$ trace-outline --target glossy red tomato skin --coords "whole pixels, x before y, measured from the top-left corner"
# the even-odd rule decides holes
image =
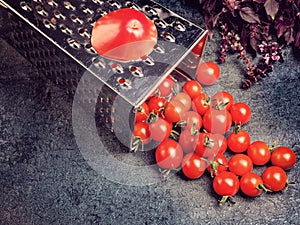
[[[191,99],[193,99],[198,96],[202,93],[202,87],[200,83],[198,81],[194,80],[190,80],[186,82],[185,83],[183,86],[183,91],[189,95]]]
[[[182,131],[179,136],[179,143],[181,146],[185,154],[186,153],[190,153],[195,151],[195,147],[197,142],[198,136],[199,135],[194,135],[190,132],[191,131],[187,129],[183,131]]]
[[[225,108],[225,109],[229,110],[230,108],[234,103],[234,99],[232,95],[228,92],[224,91],[220,91],[216,93],[212,96],[212,107],[220,107],[224,106]]]
[[[220,173],[216,176],[215,177],[213,181],[213,188],[216,193],[221,196],[233,196],[238,192],[239,188],[239,180],[237,176],[234,173],[227,171]]]
[[[200,84],[205,85],[211,85],[215,83],[219,79],[220,75],[220,69],[218,65],[216,63],[212,62],[208,61],[210,62],[203,62],[199,63],[199,64],[196,71],[196,77]]]
[[[135,122],[137,122],[147,120],[147,119],[149,115],[149,108],[146,102],[143,102],[141,106],[137,108],[135,115]]]
[[[247,173],[252,171],[253,167],[253,163],[249,156],[248,156],[244,154],[234,154],[230,159],[228,163],[229,169],[232,172],[239,176],[242,176]]]
[[[184,92],[180,92],[178,93],[174,96],[172,97],[171,101],[175,100],[176,101],[180,101],[185,107],[185,111],[189,111],[190,110],[192,101],[189,95]]]
[[[280,191],[284,189],[286,185],[287,181],[287,177],[288,179],[286,172],[281,168],[277,166],[271,166],[267,168],[266,168],[263,173],[262,175],[262,179],[265,186],[272,191]]]
[[[201,177],[204,173],[206,169],[207,165],[205,161],[200,157],[197,155],[193,153],[189,153],[185,155],[182,161],[182,171],[185,176],[190,179],[196,179]]]
[[[192,103],[192,109],[197,112],[202,116],[204,115],[207,110],[211,107],[210,104],[210,100],[208,95],[204,93],[201,93],[201,94],[193,98]]]
[[[197,112],[193,111],[186,111],[182,116],[182,122],[186,123],[186,125],[182,127],[185,129],[189,130],[194,129],[194,131],[199,130],[202,126],[202,118]]]
[[[166,139],[160,143],[156,149],[155,153],[156,161],[159,167],[163,169],[174,169],[178,168],[181,164],[183,157],[183,152],[181,147],[178,142],[174,140]]]
[[[150,133],[149,124],[143,121],[140,121],[135,123],[134,128],[133,136],[135,137],[139,137],[143,144],[146,144],[150,142],[151,140]]]
[[[250,144],[250,136],[248,132],[244,130],[240,130],[238,133],[232,132],[228,135],[227,142],[229,148],[232,152],[239,153],[245,152]]]
[[[165,105],[167,101],[165,98],[157,96],[152,96],[154,97],[151,97],[148,103],[149,112],[151,112],[155,114],[161,115],[162,111],[163,112]]]
[[[157,30],[155,24],[143,13],[137,10],[129,8],[125,8],[123,9],[115,10],[102,17],[95,22],[92,32],[91,39],[91,44],[98,54],[104,57],[118,61],[125,62],[133,60],[137,60],[146,55],[152,51],[157,42]]]
[[[261,195],[263,191],[263,190],[258,187],[261,185],[263,185],[263,181],[261,177],[257,174],[253,172],[249,172],[245,174],[240,178],[240,188],[242,192],[246,195],[251,197],[255,197]]]
[[[275,148],[271,154],[271,161],[272,165],[281,167],[282,169],[286,170],[290,170],[296,163],[296,155],[294,151],[288,147],[286,146],[282,146]]]
[[[212,140],[216,142],[218,142],[219,150],[218,148],[218,153],[223,153],[227,150],[228,146],[226,137],[222,134],[219,134],[215,133],[217,134],[212,134],[211,137]]]
[[[208,172],[212,174],[211,175],[215,176],[220,173],[224,172],[228,170],[228,161],[225,155],[221,153],[218,153],[215,157],[214,159],[207,168]]]
[[[251,159],[253,163],[253,164],[261,166],[267,164],[269,161],[271,157],[271,153],[269,148],[267,144],[265,142],[261,141],[254,141],[249,145],[247,150],[247,154]]]
[[[199,133],[197,137],[197,141],[195,147],[195,153],[201,157],[204,157],[208,159],[208,160],[212,160],[216,155],[217,154],[219,149],[218,142],[214,142],[211,138],[212,134],[210,133]]]
[[[166,77],[163,81],[158,87],[159,94],[161,97],[165,97],[169,96],[172,92],[172,90],[174,87],[175,81],[174,83],[174,78],[169,75],[169,76]]]
[[[232,117],[232,121],[236,123],[237,124],[244,124],[248,123],[251,118],[252,113],[250,108],[246,103],[240,102],[236,102],[238,103],[234,103],[230,108],[230,112]]]
[[[208,110],[207,110],[203,117],[203,126],[205,130],[211,133],[215,133],[224,134],[231,128],[232,122],[231,114],[226,109],[222,110],[219,110],[211,108]]]
[[[156,141],[161,142],[169,137],[171,133],[172,129],[172,124],[164,119],[162,118],[158,118],[157,120],[153,122],[149,125],[150,135],[151,138]]]
[[[176,100],[168,102],[165,104],[164,115],[166,120],[172,123],[174,122],[178,122],[182,120],[183,114],[184,114],[186,110],[185,106],[179,101]]]

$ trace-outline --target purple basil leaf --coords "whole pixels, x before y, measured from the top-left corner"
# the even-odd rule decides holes
[[[300,48],[300,30],[299,30],[295,38],[295,44],[294,42],[295,47],[296,47]]]
[[[253,49],[254,51],[255,49],[255,56],[257,54],[258,50],[258,45],[260,44],[257,38],[251,38],[250,41],[250,45]]]
[[[294,41],[293,32],[293,28],[289,28],[284,35],[285,41],[288,43],[286,44],[290,44]]]
[[[260,19],[259,18],[257,14],[256,16],[256,14],[252,8],[248,7],[244,7],[240,9],[239,13],[242,19],[249,23],[260,23]]]
[[[279,9],[279,3],[275,0],[266,0],[265,4],[264,5],[267,15],[271,16],[272,19],[274,19]]]
[[[261,3],[265,3],[267,1],[265,0],[254,0],[254,2]]]

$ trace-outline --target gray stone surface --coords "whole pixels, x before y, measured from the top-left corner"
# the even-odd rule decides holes
[[[225,205],[220,208],[217,204],[217,197],[212,190],[210,177],[206,175],[197,180],[186,180],[179,174],[171,177],[167,180],[156,184],[138,187],[128,186],[113,182],[95,172],[84,159],[75,141],[72,125],[72,96],[67,95],[62,87],[57,87],[46,77],[40,74],[38,69],[31,66],[31,64],[0,38],[0,206],[0,224],[8,225],[85,224],[172,224],[295,224],[299,224],[300,205],[299,184],[293,185],[284,193],[265,194],[254,199],[246,197],[240,193],[236,196],[236,204],[229,207]],[[254,113],[250,123],[244,127],[251,135],[252,141],[262,139],[269,143],[275,140],[284,145],[299,144],[299,110],[300,62],[296,58],[288,47],[284,52],[285,63],[276,65],[273,74],[247,91],[239,89],[243,67],[233,55],[221,67],[221,77],[216,85],[205,89],[209,94],[222,89],[229,91],[239,101],[247,102]],[[184,1],[160,1],[175,11],[197,23],[202,20],[196,8],[184,4]],[[210,40],[207,44],[204,61],[216,60],[217,40]],[[299,163],[288,173],[290,180],[300,181]],[[115,140],[108,138],[104,146],[112,152],[121,148]],[[265,168],[254,168],[259,174]],[[122,156],[135,157],[121,151]],[[124,179],[130,179],[130,174],[126,174]]]

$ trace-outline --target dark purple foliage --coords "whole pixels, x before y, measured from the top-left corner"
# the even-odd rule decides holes
[[[211,38],[216,27],[221,35],[219,57],[220,63],[224,63],[228,53],[236,53],[238,58],[246,65],[245,79],[242,84],[242,88],[249,88],[252,84],[265,77],[273,70],[273,65],[278,61],[283,61],[281,53],[282,49],[287,45],[291,45],[295,48],[300,49],[300,0],[200,0],[200,9],[205,21],[206,27],[209,31],[209,37]],[[259,57],[258,63],[252,63],[252,58]]]

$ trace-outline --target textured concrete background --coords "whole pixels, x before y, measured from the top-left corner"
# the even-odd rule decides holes
[[[245,197],[241,192],[236,197],[237,204],[229,207],[217,205],[217,197],[212,190],[210,177],[206,174],[200,179],[192,181],[186,180],[179,174],[171,177],[167,181],[147,186],[133,187],[115,183],[96,173],[83,158],[77,146],[72,129],[72,96],[67,95],[63,88],[55,86],[14,49],[0,38],[0,205],[0,225],[17,225],[33,224],[38,225],[57,224],[173,224],[299,224],[300,207],[299,184],[291,186],[286,193],[266,194],[254,199]],[[300,102],[299,98],[300,74],[300,62],[289,48],[284,53],[285,63],[275,65],[275,72],[268,78],[246,91],[238,88],[241,80],[242,66],[234,56],[228,58],[227,62],[221,66],[222,73],[217,85],[205,90],[210,94],[222,88],[232,93],[236,100],[247,102],[251,106],[253,113],[252,121],[244,127],[252,136],[252,141],[262,139],[269,143],[275,140],[284,145],[299,144],[300,125],[299,120]],[[176,12],[197,23],[201,23],[201,18],[196,8],[181,1],[160,1]],[[210,40],[207,45],[204,57],[205,61],[216,59],[217,40]],[[299,163],[288,174],[291,180],[300,181]],[[104,145],[111,151],[119,149],[118,143],[110,138]],[[254,169],[259,173],[263,171],[262,167]]]

